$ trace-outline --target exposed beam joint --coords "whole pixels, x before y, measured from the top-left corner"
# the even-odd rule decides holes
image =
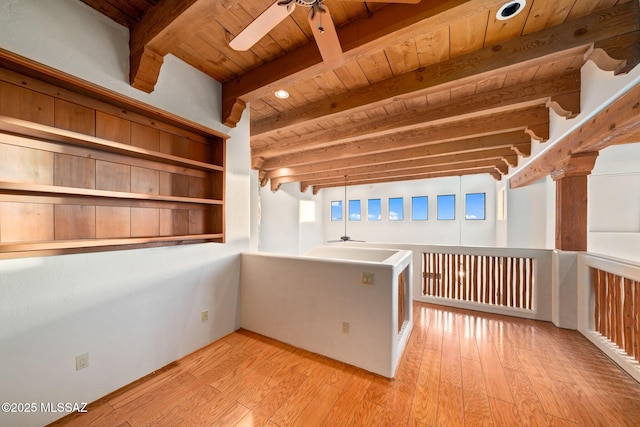
[[[130,81],[132,86],[149,93],[153,91],[165,56],[195,34],[205,25],[210,22],[227,8],[239,2],[239,0],[227,0],[223,2],[216,0],[163,0],[149,10],[142,20],[133,26],[130,31]]]
[[[551,178],[555,181],[562,178],[574,176],[589,175],[592,171],[599,153],[597,152],[586,152],[580,153],[573,154],[556,164],[554,169],[550,174]]]
[[[510,188],[516,188],[528,185],[548,175],[553,171],[561,169],[562,162],[573,154],[588,152],[596,152],[610,145],[626,142],[629,134],[637,134],[640,130],[640,85],[636,85],[579,127],[575,129],[565,137],[555,143],[547,150],[527,164],[510,178]]]

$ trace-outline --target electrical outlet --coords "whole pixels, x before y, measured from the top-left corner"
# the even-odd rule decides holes
[[[347,321],[343,321],[342,324],[342,333],[348,334],[349,332],[349,322]]]
[[[201,321],[207,321],[208,319],[208,310],[203,310],[201,313]]]
[[[361,275],[361,284],[366,285],[373,285],[374,283],[374,273],[367,272],[363,272]]]
[[[76,358],[76,370],[80,370],[89,367],[89,354],[87,353],[82,353],[84,354],[77,355]]]

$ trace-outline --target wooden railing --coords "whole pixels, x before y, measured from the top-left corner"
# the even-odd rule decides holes
[[[589,254],[579,254],[578,259],[578,330],[635,379],[640,382],[640,264],[633,262]]]
[[[640,362],[640,282],[596,268],[591,268],[594,299],[593,323],[595,330],[608,339],[629,356]]]
[[[397,331],[399,335],[402,330],[405,320],[405,288],[406,284],[405,275],[406,270],[403,270],[398,276],[398,296],[397,294],[398,301],[398,307],[397,312],[398,320]]]
[[[534,276],[534,258],[503,256],[424,252],[422,262],[423,268],[422,295],[518,309],[533,310]]]

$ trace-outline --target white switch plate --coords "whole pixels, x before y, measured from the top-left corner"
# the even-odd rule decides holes
[[[201,321],[207,321],[208,319],[208,310],[203,310],[201,313]]]
[[[346,334],[350,333],[349,332],[349,326],[350,326],[348,321],[343,321],[342,324],[342,332]]]
[[[366,285],[373,285],[374,283],[374,273],[367,272],[363,272],[361,275],[361,284]]]
[[[88,367],[89,365],[89,357],[88,353],[82,353],[84,354],[77,355],[76,358],[76,370],[80,370]]]

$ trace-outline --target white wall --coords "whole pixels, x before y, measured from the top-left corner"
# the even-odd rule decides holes
[[[274,192],[268,186],[259,188],[260,218],[260,242],[259,247],[260,251],[295,255],[304,253],[314,246],[322,244],[322,205],[320,196],[313,196],[311,190],[301,194],[299,183],[283,184],[279,190]],[[315,220],[311,222],[300,222],[299,210],[301,200],[315,201]]]
[[[612,146],[601,151],[589,180],[589,190],[588,199],[589,207],[588,252],[595,253],[640,262],[640,143],[626,145]]]
[[[166,57],[155,91],[150,96],[128,86],[128,31],[75,0],[42,1],[38,0],[0,0],[0,47],[17,53],[118,92],[229,134],[227,154],[226,244],[203,244],[99,253],[5,260],[0,261],[0,402],[90,402],[203,346],[239,327],[239,289],[240,253],[250,248],[250,177],[249,126],[247,112],[236,128],[228,129],[219,122],[221,89],[219,84],[173,57]],[[41,413],[26,415],[0,413],[0,425],[42,425],[64,415]],[[75,355],[89,352],[89,368],[75,371]],[[199,314],[206,308],[209,312],[209,320],[201,323]]]
[[[547,177],[525,187],[514,189],[507,188],[506,245],[503,246],[514,248],[547,249],[553,249],[555,244],[554,239],[548,236],[554,236],[555,230],[555,182]],[[553,196],[549,196],[550,192]]]

